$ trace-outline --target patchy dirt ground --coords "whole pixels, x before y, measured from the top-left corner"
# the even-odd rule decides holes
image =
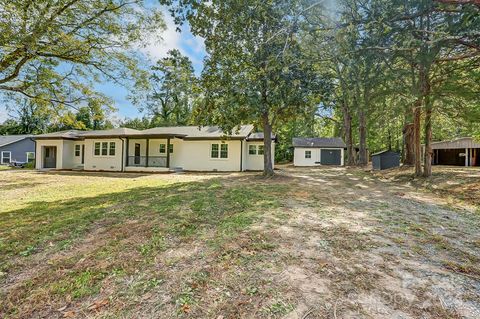
[[[157,175],[54,173],[0,171],[0,247],[3,255],[0,259],[0,317],[13,318],[93,318],[283,318],[480,318],[480,199],[475,192],[466,197],[463,191],[480,180],[480,169],[439,169],[431,182],[411,179],[409,172],[392,171],[373,174],[359,169],[332,168],[296,169],[284,167],[272,179],[264,179],[256,174]]]

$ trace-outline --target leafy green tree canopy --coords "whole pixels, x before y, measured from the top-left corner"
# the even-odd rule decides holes
[[[93,84],[104,79],[112,82],[121,83],[141,78],[143,74],[138,68],[138,60],[135,53],[148,33],[155,32],[164,28],[164,23],[160,11],[150,8],[141,0],[0,0],[0,92],[12,98],[20,95],[54,108],[83,104],[95,99],[105,102],[109,102],[92,88]]]
[[[299,35],[302,23],[301,13],[306,9],[301,1],[264,1],[256,0],[236,1],[232,0],[214,1],[183,0],[181,1],[161,1],[173,6],[172,11],[179,20],[188,19],[193,33],[204,38],[207,52],[202,78],[204,100],[196,111],[196,118],[206,123],[217,124],[228,131],[232,130],[240,123],[252,122],[262,129],[265,135],[264,146],[264,175],[273,175],[271,160],[271,143],[270,134],[275,126],[305,112],[301,110],[311,107],[311,87],[319,81],[305,59],[301,47],[301,39]]]
[[[149,82],[145,88],[138,87],[136,94],[131,96],[132,101],[139,106],[141,110],[145,109],[152,118],[152,125],[156,126],[179,125],[186,125],[190,123],[192,110],[193,105],[198,98],[197,82],[192,64],[188,57],[182,55],[178,49],[168,51],[166,58],[159,59],[156,64],[151,67],[151,73],[149,77]]]

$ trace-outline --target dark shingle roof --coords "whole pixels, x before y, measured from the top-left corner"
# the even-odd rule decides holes
[[[188,139],[203,138],[201,139],[212,138],[220,138],[226,136],[222,129],[217,126],[204,126],[200,127],[196,126],[174,126],[172,127],[161,127],[153,128],[145,130],[139,132],[139,135],[170,134],[183,135]],[[253,129],[253,125],[243,125],[232,130],[232,134],[227,136],[233,137],[242,138],[247,137]]]
[[[256,133],[252,133],[247,137],[247,141],[263,141],[264,137],[264,133],[262,132],[258,132]],[[271,139],[276,141],[277,140],[277,136],[276,135],[272,133],[271,135]]]
[[[72,130],[43,134],[35,136],[36,139],[78,139],[100,137],[118,137],[135,136],[142,137],[165,135],[190,139],[217,139],[225,136],[224,132],[218,126],[205,126],[201,127],[195,126],[176,126],[174,127],[158,127],[140,131],[138,130],[127,128],[120,128],[107,130],[89,131],[84,131]],[[238,129],[234,129],[232,133],[229,137],[238,138],[245,138],[250,135],[254,125],[241,125]]]
[[[4,135],[0,136],[0,147],[20,141],[24,139],[32,137],[32,135]]]
[[[74,130],[64,130],[66,131],[61,131],[36,135],[34,139],[78,139],[80,133],[81,135],[82,131]]]
[[[116,136],[120,137],[136,135],[140,133],[140,131],[134,129],[126,128],[117,128],[115,129],[103,130],[85,131],[79,132],[79,136],[84,137],[107,137]]]
[[[399,153],[391,150],[385,150],[372,154],[371,155],[371,156],[375,156],[389,153],[397,155],[399,155]]]
[[[329,138],[319,137],[311,138],[307,138],[297,137],[292,140],[293,147],[311,147],[315,148],[320,147],[345,148],[346,146],[342,138],[337,137]]]

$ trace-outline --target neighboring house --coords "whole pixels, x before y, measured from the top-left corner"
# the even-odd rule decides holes
[[[480,142],[476,141],[470,137],[464,137],[449,141],[432,142],[433,153],[432,164],[437,165],[446,165],[469,166],[480,166]]]
[[[305,166],[328,165],[344,165],[344,150],[346,145],[342,139],[337,137],[332,138],[293,138],[292,142],[294,149],[294,166]]]
[[[202,171],[230,171],[263,170],[263,133],[253,133],[253,125],[244,125],[227,137],[220,128],[212,126],[208,127],[189,126],[175,127],[160,127],[140,131],[126,128],[98,131],[80,131],[72,130],[35,136],[37,153],[36,169],[77,169],[91,171],[128,171],[159,172],[173,170]],[[272,165],[274,156],[274,143],[272,143]]]
[[[24,163],[36,160],[35,159],[35,143],[32,138],[32,135],[8,135],[4,136],[0,136],[0,165],[7,165],[13,162],[19,162]]]

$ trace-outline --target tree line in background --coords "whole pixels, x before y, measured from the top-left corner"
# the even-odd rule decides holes
[[[14,107],[19,115],[16,122],[23,129],[41,128],[49,130],[65,128],[94,129],[109,127],[108,114],[111,103],[83,82],[77,83],[64,66],[67,61],[77,77],[132,82],[130,100],[147,115],[142,118],[129,119],[115,125],[140,129],[157,126],[180,125],[218,125],[229,132],[240,123],[252,123],[268,137],[272,131],[278,134],[280,142],[276,149],[276,161],[291,160],[291,139],[295,136],[342,136],[347,144],[346,161],[347,165],[367,165],[369,152],[390,149],[401,151],[404,164],[415,166],[416,175],[431,176],[432,140],[463,136],[480,136],[480,4],[476,1],[434,0],[351,0],[325,1],[303,0],[276,1],[248,0],[242,1],[160,0],[160,4],[167,5],[179,26],[187,21],[193,34],[205,38],[206,54],[203,71],[196,77],[191,61],[177,50],[173,50],[148,69],[138,67],[134,54],[126,54],[125,48],[131,48],[131,41],[121,42],[126,31],[132,41],[142,38],[139,34],[152,30],[138,24],[147,20],[160,29],[163,25],[160,17],[147,10],[131,10],[131,2],[98,0],[92,5],[83,5],[85,19],[72,22],[71,17],[62,17],[71,8],[58,7],[53,19],[56,31],[69,31],[69,51],[55,45],[55,31],[34,31],[51,40],[49,54],[44,54],[44,41],[27,34],[14,37],[14,44],[2,35],[0,41],[0,90],[17,93],[28,99]],[[265,138],[265,175],[273,174],[270,158],[271,139]],[[78,39],[79,34],[72,25],[89,29],[91,40]],[[24,40],[37,49],[33,55],[21,50]],[[122,35],[119,39],[106,36],[107,29]],[[47,10],[39,0],[35,5],[34,12]],[[11,6],[10,10],[19,14],[28,9]],[[123,13],[131,15],[130,23],[119,18]],[[74,56],[87,52],[90,46],[94,52],[86,57]],[[80,100],[68,99],[71,89]],[[60,79],[64,76],[70,80],[60,86]],[[143,1],[132,1],[142,8]],[[11,90],[17,86],[24,91]]]

